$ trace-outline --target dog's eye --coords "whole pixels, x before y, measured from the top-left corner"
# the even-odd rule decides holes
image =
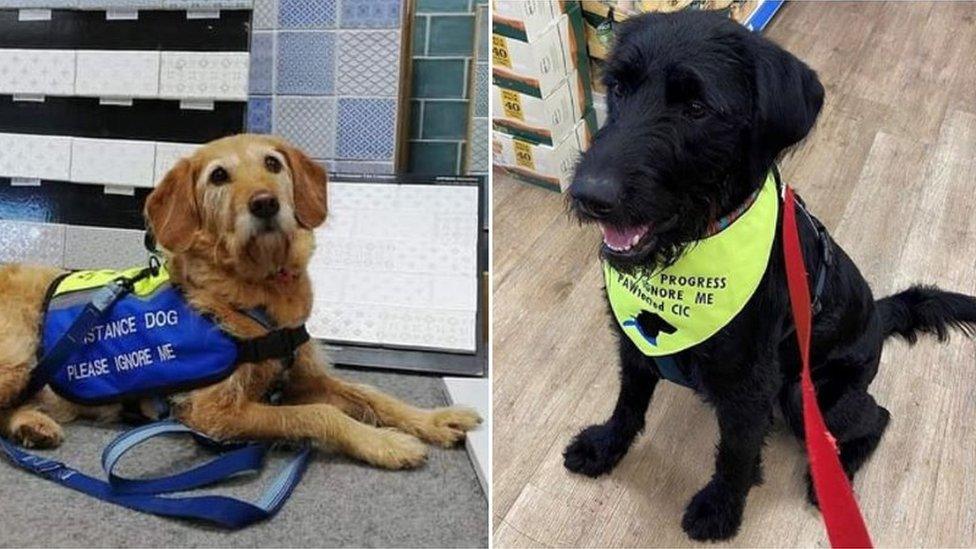
[[[707,107],[702,103],[698,101],[692,101],[687,105],[686,109],[686,113],[692,118],[697,119],[701,118],[707,114]]]
[[[272,173],[276,174],[281,172],[282,168],[282,164],[280,160],[273,156],[270,155],[265,157],[264,162],[266,169]]]
[[[228,173],[223,167],[218,167],[211,172],[209,178],[209,183],[216,185],[220,185],[224,184],[228,182],[230,178]]]

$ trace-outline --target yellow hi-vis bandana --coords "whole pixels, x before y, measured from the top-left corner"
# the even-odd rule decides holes
[[[605,286],[614,315],[624,331],[643,354],[656,357],[674,354],[703,342],[727,325],[744,307],[756,290],[766,270],[774,239],[779,206],[775,176],[770,172],[763,187],[752,205],[726,228],[715,234],[691,244],[673,265],[649,274],[639,273],[637,277],[616,271],[609,263],[604,262]]]

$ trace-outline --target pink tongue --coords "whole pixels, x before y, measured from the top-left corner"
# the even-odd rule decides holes
[[[643,236],[648,230],[648,226],[644,226],[630,227],[621,229],[605,225],[601,225],[602,230],[605,243],[612,248],[619,249],[625,249],[630,247],[635,236],[639,238]]]

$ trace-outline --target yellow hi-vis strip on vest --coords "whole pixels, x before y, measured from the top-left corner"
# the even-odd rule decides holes
[[[605,286],[614,315],[623,330],[643,354],[656,357],[674,354],[704,342],[728,324],[745,306],[756,290],[766,271],[775,235],[779,204],[775,175],[770,173],[754,203],[730,225],[716,234],[691,244],[673,265],[649,274],[637,272],[637,276],[618,272],[608,262],[604,262]]]

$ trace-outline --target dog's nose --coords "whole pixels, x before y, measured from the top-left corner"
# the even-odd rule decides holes
[[[615,182],[603,177],[577,177],[569,188],[569,193],[576,205],[583,214],[596,219],[608,216],[619,202],[619,185]]]
[[[259,192],[252,196],[249,202],[249,210],[255,216],[262,219],[269,219],[273,217],[279,212],[280,206],[278,199],[274,195],[269,192]]]

